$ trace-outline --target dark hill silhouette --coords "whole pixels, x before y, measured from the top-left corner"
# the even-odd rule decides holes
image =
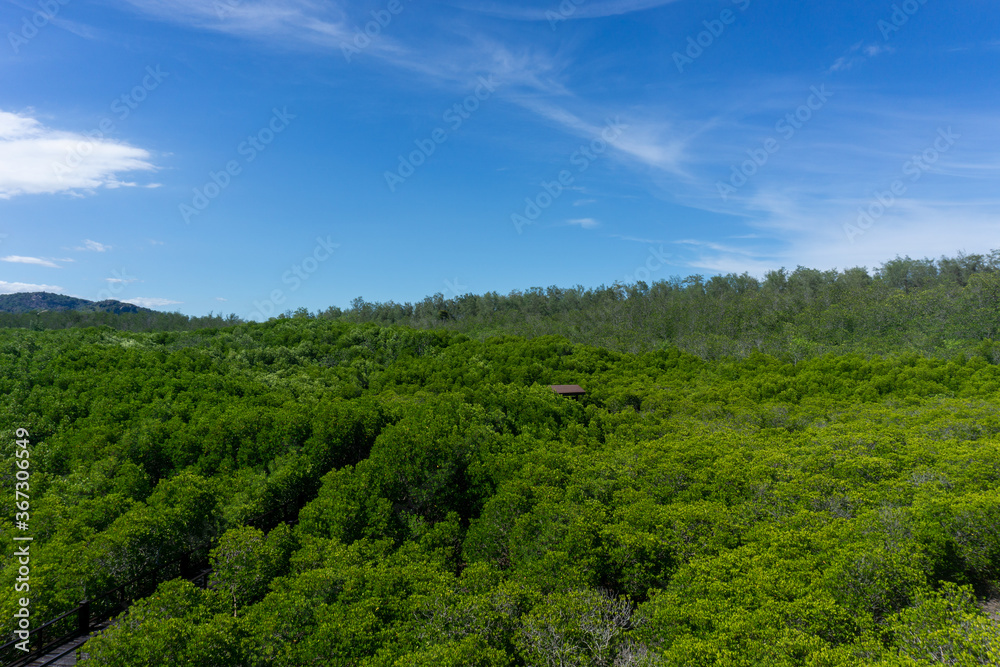
[[[0,295],[0,312],[17,314],[44,311],[69,311],[119,313],[151,313],[155,311],[132,304],[110,299],[97,302],[65,295],[45,292],[32,292],[30,293],[17,293]]]

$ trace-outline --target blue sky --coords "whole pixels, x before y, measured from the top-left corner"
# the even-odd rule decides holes
[[[302,0],[3,0],[0,17],[0,292],[48,290],[89,299],[112,298],[189,314],[223,312],[256,319],[289,309],[346,306],[359,294],[371,301],[417,301],[427,295],[663,280],[678,276],[791,268],[873,267],[897,255],[935,257],[1000,248],[1000,9],[993,0],[821,3],[757,0],[572,0],[545,2],[379,0],[345,3]]]

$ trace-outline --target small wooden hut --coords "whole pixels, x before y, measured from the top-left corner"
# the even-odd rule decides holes
[[[577,399],[585,395],[585,390],[578,385],[551,385],[550,388],[559,395],[571,397]]]

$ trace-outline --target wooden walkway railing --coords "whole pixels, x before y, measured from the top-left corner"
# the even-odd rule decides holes
[[[152,594],[160,583],[178,577],[191,581],[197,586],[206,588],[211,570],[207,561],[192,562],[192,553],[207,552],[204,544],[199,549],[184,553],[174,560],[159,564],[125,583],[81,602],[75,607],[31,630],[28,639],[31,651],[26,653],[15,647],[23,640],[16,639],[0,646],[0,664],[4,667],[53,667],[79,648],[83,643],[80,639],[89,637],[94,630],[103,629],[113,617],[127,610],[134,601]],[[304,499],[300,498],[295,502],[282,506],[246,521],[246,524],[266,531],[281,523],[295,524],[298,519],[288,510],[304,506]],[[75,664],[75,659],[72,663],[63,662],[58,664]]]
[[[153,568],[125,583],[82,602],[75,607],[31,630],[28,640],[32,650],[26,654],[15,646],[23,640],[17,639],[0,646],[0,663],[5,667],[23,667],[33,663],[37,666],[55,664],[53,662],[36,663],[40,656],[46,655],[80,637],[89,636],[93,629],[105,623],[128,608],[134,601],[152,594],[160,582],[179,576],[189,580],[201,587],[206,587],[211,570],[204,562],[193,568],[188,555],[184,555],[164,565]]]

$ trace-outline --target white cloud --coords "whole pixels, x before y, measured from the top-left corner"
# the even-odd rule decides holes
[[[92,191],[100,187],[112,188],[136,185],[121,181],[116,175],[122,172],[151,171],[157,168],[149,161],[150,153],[143,149],[105,139],[90,138],[81,133],[56,130],[43,126],[38,120],[22,114],[0,111],[0,199],[8,199],[16,195],[65,193],[78,195],[83,191]]]
[[[134,297],[134,298],[122,299],[123,302],[132,304],[146,308],[154,308],[184,303],[183,302],[162,298],[138,297]]]
[[[18,293],[27,292],[51,292],[60,293],[64,291],[62,287],[52,285],[38,284],[32,284],[17,282],[0,281],[0,294]]]
[[[42,266],[52,268],[62,268],[57,264],[46,259],[33,257],[11,255],[11,256],[2,257],[0,260],[5,262],[26,264]]]
[[[646,121],[636,118],[611,118],[603,125],[594,125],[575,114],[553,104],[531,98],[519,98],[516,103],[561,126],[565,130],[588,141],[603,140],[609,136],[614,137],[607,143],[620,154],[643,165],[678,175],[684,174],[682,163],[685,159],[685,149],[689,138],[679,137],[668,124],[660,121]],[[588,116],[597,115],[591,111]]]
[[[858,88],[833,89],[835,94],[850,93],[821,111],[790,139],[775,132],[774,122],[799,103],[809,83],[793,84],[783,83],[760,104],[742,108],[739,117],[726,120],[690,147],[689,154],[705,161],[690,163],[696,177],[679,188],[674,180],[663,180],[661,197],[717,215],[729,240],[693,225],[679,237],[689,239],[696,235],[700,243],[676,245],[685,265],[701,270],[762,273],[783,265],[792,270],[799,265],[822,269],[878,265],[900,253],[915,257],[952,255],[959,250],[981,253],[1000,246],[1000,160],[1000,133],[988,109],[957,109],[953,103],[925,97],[910,97],[892,102],[881,93]],[[717,184],[732,184],[734,171],[768,136],[778,139],[781,149],[724,201]],[[858,209],[873,207],[898,180],[906,190],[862,235],[844,227],[857,224]],[[958,138],[952,146],[940,143],[953,131]],[[921,160],[920,174],[914,172],[916,158]]]
[[[888,53],[893,53],[894,49],[890,46],[881,44],[871,44],[865,47],[863,42],[858,42],[848,49],[844,56],[839,57],[828,70],[828,73],[850,70],[855,66],[863,63],[867,60]]]
[[[846,57],[839,57],[831,66],[828,71],[830,72],[834,72],[846,70],[852,68],[857,61],[857,59],[850,59]]]
[[[875,57],[884,53],[893,53],[894,49],[887,45],[872,44],[864,48],[864,53],[869,57]]]
[[[571,219],[566,222],[570,225],[577,225],[585,229],[591,229],[595,228],[599,226],[599,222],[592,218],[580,218],[578,219]]]
[[[914,257],[953,255],[959,251],[986,252],[1000,246],[997,240],[1000,227],[1000,199],[987,200],[970,197],[960,203],[934,197],[933,183],[913,185],[912,196],[899,199],[860,233],[857,228],[858,208],[869,206],[873,201],[867,197],[849,198],[821,190],[812,193],[769,190],[757,193],[747,205],[761,213],[761,217],[747,223],[760,231],[747,245],[728,245],[706,240],[686,239],[675,243],[686,250],[683,257],[686,266],[721,273],[749,273],[761,277],[768,271],[783,266],[791,270],[800,265],[822,270],[860,266],[875,267],[898,254]],[[926,185],[928,193],[918,191],[920,185]]]
[[[105,252],[112,249],[112,247],[89,239],[86,239],[83,246],[76,247],[75,250],[86,251]]]

